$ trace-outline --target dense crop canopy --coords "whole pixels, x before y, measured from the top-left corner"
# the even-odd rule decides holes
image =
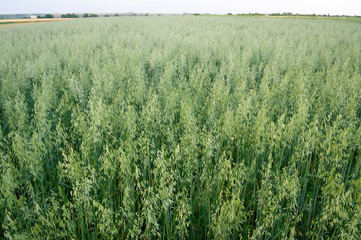
[[[229,17],[123,17],[114,18],[85,19],[60,22],[31,24],[0,29],[0,238],[17,239],[260,239],[361,239],[361,23],[342,20],[321,20]]]

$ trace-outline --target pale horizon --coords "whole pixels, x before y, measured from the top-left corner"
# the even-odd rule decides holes
[[[334,1],[328,1],[324,0],[314,1],[310,0],[298,1],[276,0],[272,1],[258,0],[250,2],[244,2],[232,0],[216,1],[195,0],[173,1],[159,0],[150,2],[145,0],[123,1],[108,0],[98,1],[94,0],[90,1],[81,0],[75,1],[65,0],[61,1],[57,0],[53,1],[39,0],[25,1],[27,0],[14,0],[14,1],[3,3],[0,10],[0,14],[21,14],[44,13],[126,13],[130,12],[139,13],[168,13],[183,14],[181,13],[224,14],[228,13],[237,14],[258,13],[265,14],[290,12],[294,14],[321,14],[359,16],[361,15],[361,3],[356,0]]]

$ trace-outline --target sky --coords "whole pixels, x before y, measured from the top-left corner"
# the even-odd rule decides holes
[[[128,12],[141,13],[210,13],[214,14],[239,13],[279,13],[288,12],[306,14],[354,15],[361,15],[361,0],[249,0],[247,1],[237,0],[155,0],[151,1],[143,0],[0,0],[0,14],[29,13],[88,13],[124,13]]]

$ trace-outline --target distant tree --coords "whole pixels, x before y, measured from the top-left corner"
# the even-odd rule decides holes
[[[105,15],[105,17],[111,17],[109,15]]]
[[[72,14],[68,13],[69,14],[63,14],[62,13],[61,18],[78,18],[79,16],[73,13]]]
[[[120,15],[116,13],[114,16],[118,16]]]
[[[98,17],[98,15],[96,14],[91,14],[85,13],[84,15],[83,13],[83,18],[94,17]]]
[[[196,13],[192,15],[196,16],[200,16],[202,14],[198,13]]]
[[[37,14],[37,18],[40,19],[50,18],[54,18],[54,16],[50,14],[47,14],[42,16],[38,15]]]
[[[231,13],[227,13],[227,15],[234,15]]]
[[[37,18],[54,18],[54,15],[50,14],[46,14],[42,16],[39,16],[38,14]]]

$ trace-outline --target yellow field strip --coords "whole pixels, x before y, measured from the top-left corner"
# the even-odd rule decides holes
[[[0,20],[0,24],[3,23],[23,23],[40,22],[57,21],[72,20],[69,18],[58,18],[54,19],[2,19]]]
[[[45,22],[57,21],[72,20],[69,18],[58,18],[56,19],[1,19],[0,22],[0,28],[14,26],[21,25],[27,23]]]

